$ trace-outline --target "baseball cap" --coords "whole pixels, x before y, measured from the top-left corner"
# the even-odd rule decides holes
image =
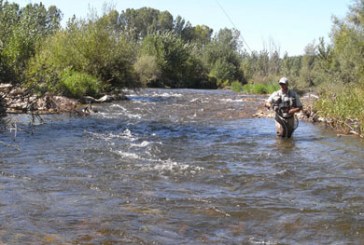
[[[280,77],[279,84],[288,84],[288,78],[284,77],[283,77],[281,79]]]

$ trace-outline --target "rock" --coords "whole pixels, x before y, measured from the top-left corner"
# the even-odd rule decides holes
[[[96,100],[95,102],[102,103],[107,102],[111,102],[117,100],[128,100],[127,96],[125,94],[121,93],[122,94],[105,95],[102,97]]]
[[[25,111],[23,112],[27,111],[28,103],[25,101],[20,99],[16,99],[15,101],[14,99],[8,107],[11,111]]]
[[[90,107],[86,110],[80,113],[86,114],[90,114],[96,112],[91,108],[91,103],[98,103],[111,102],[117,100],[124,100],[128,99],[124,92],[118,92],[118,94],[109,95],[105,95],[98,99],[88,96],[86,96],[79,100],[69,98],[62,96],[54,96],[48,93],[41,97],[34,95],[30,94],[26,89],[19,87],[14,87],[10,84],[0,84],[0,117],[6,116],[6,112],[15,113],[21,113],[36,112],[34,111],[46,113],[72,112],[78,109],[78,108],[81,103],[90,105]]]
[[[10,93],[9,92],[12,88],[13,87],[12,84],[10,84],[0,83],[0,92],[6,93]]]
[[[111,102],[115,100],[114,96],[110,95],[104,95],[104,96],[96,100],[96,102],[101,103],[107,102]]]
[[[25,89],[17,87],[15,88],[13,88],[9,93],[10,96],[24,96],[26,92]]]
[[[49,98],[50,102],[53,104],[51,108],[47,108],[56,110],[60,112],[71,111],[75,109],[79,103],[77,100],[68,98],[63,96],[54,96]]]
[[[90,96],[85,96],[81,98],[80,101],[81,103],[86,104],[96,103],[97,101],[96,99]]]

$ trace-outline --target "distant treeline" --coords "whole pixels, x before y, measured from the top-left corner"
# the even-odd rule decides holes
[[[18,4],[0,0],[0,82],[18,85],[40,94],[47,92],[74,97],[89,95],[93,96],[119,88],[161,87],[176,88],[223,88],[238,84],[254,84],[271,86],[282,75],[290,78],[292,86],[302,92],[310,90],[319,93],[321,97],[317,107],[324,115],[343,118],[354,117],[363,120],[364,62],[364,1],[356,0],[350,7],[346,18],[342,20],[334,19],[330,42],[326,44],[322,37],[317,43],[306,44],[304,55],[291,57],[286,54],[282,57],[278,48],[273,44],[269,50],[247,53],[241,41],[241,35],[238,30],[225,28],[217,31],[205,25],[193,25],[180,16],[174,17],[168,12],[146,7],[138,9],[127,9],[120,12],[112,8],[100,17],[94,12],[86,20],[75,17],[68,20],[66,27],[61,27],[62,11],[55,6],[46,7],[41,3],[31,3],[22,8]]]

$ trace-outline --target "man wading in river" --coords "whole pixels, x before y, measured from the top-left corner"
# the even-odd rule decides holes
[[[290,137],[298,125],[298,120],[295,116],[295,113],[299,112],[303,107],[299,97],[296,92],[288,88],[288,80],[286,77],[282,77],[279,81],[279,85],[281,86],[281,89],[273,93],[267,100],[265,104],[268,109],[272,108],[275,112],[276,130],[277,136],[284,137]]]

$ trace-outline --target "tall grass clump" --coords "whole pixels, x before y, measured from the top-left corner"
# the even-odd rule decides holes
[[[357,122],[356,126],[362,133],[364,130],[364,97],[362,96],[364,92],[364,86],[357,87],[348,85],[343,88],[333,90],[332,88],[330,93],[324,93],[318,101],[316,102],[315,107],[318,111],[319,114],[325,117],[333,119],[343,123],[350,122]]]

